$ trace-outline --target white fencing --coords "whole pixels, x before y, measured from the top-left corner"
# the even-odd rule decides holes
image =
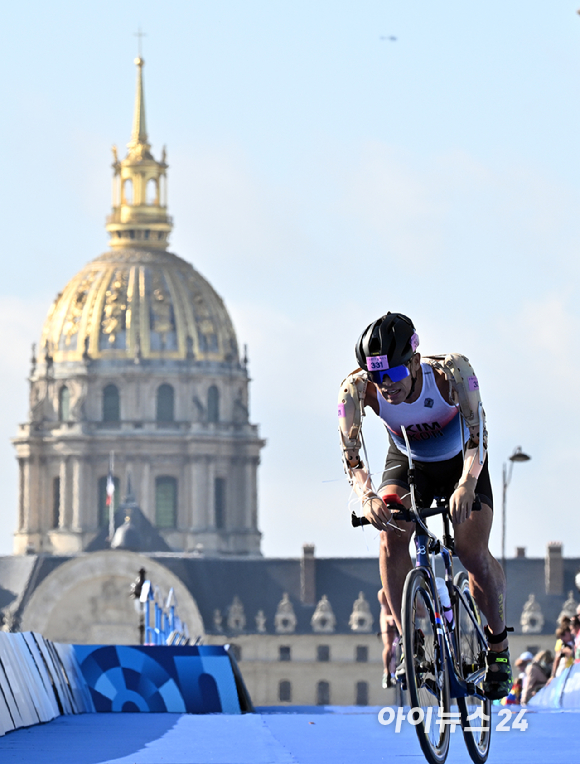
[[[62,714],[95,712],[89,690],[82,676],[72,645],[55,644],[37,634],[29,632],[12,634],[0,632],[0,736],[14,729],[49,721]]]

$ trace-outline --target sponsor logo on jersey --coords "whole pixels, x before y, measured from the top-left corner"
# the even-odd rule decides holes
[[[410,442],[426,440],[433,438],[444,437],[443,429],[438,422],[434,422],[430,423],[424,423],[407,426],[406,430]]]

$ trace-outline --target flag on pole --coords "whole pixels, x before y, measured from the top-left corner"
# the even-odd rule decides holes
[[[115,531],[114,512],[114,496],[115,492],[114,473],[114,452],[110,452],[109,467],[106,488],[106,505],[108,509],[109,521],[109,543],[113,540],[113,536]]]
[[[115,490],[113,475],[109,472],[107,479],[106,494],[107,492],[106,505],[107,507],[111,507],[113,505],[113,501]]]

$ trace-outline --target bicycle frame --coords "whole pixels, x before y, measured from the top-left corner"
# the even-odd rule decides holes
[[[437,607],[435,619],[441,651],[441,655],[445,654],[447,660],[450,695],[454,698],[473,696],[485,701],[485,696],[478,690],[476,685],[481,679],[486,669],[479,669],[469,676],[467,680],[462,679],[457,670],[458,658],[458,647],[454,634],[447,626],[442,611],[436,584],[434,569],[430,558],[431,554],[441,555],[445,570],[445,583],[449,591],[455,617],[457,620],[457,599],[461,600],[474,626],[482,639],[486,641],[485,635],[463,593],[453,584],[453,538],[450,533],[449,516],[443,512],[444,533],[442,542],[429,530],[417,507],[415,494],[414,469],[412,457],[406,430],[402,426],[402,431],[407,447],[409,462],[409,479],[412,519],[416,526],[415,535],[416,559],[415,567],[423,570],[429,582],[432,597]],[[439,671],[444,667],[438,666]]]

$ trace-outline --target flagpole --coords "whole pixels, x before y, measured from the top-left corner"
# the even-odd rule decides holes
[[[113,484],[113,492],[110,497],[109,510],[109,544],[112,542],[115,530],[114,505],[115,505],[114,496],[114,451],[111,451],[109,457],[109,479]]]

